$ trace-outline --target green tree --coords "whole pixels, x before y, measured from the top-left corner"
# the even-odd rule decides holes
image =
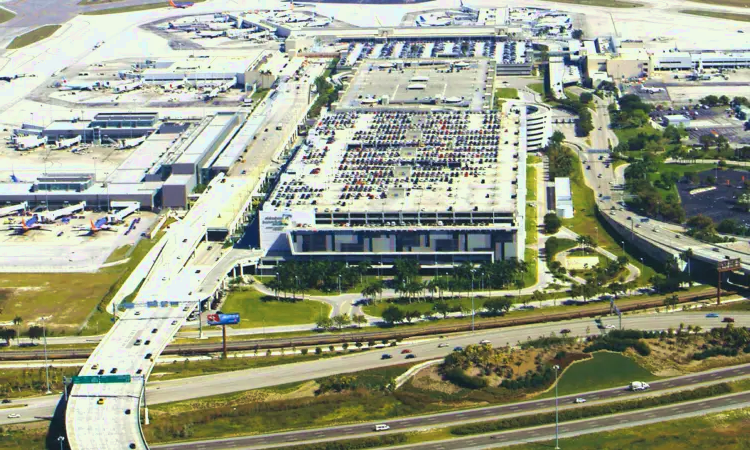
[[[316,321],[316,326],[318,329],[325,330],[330,329],[333,325],[333,320],[330,318],[326,316],[320,316]]]
[[[437,301],[433,306],[433,310],[437,313],[443,315],[443,319],[447,318],[448,313],[451,313],[451,309],[447,302],[443,301]]]
[[[345,326],[349,325],[351,323],[351,319],[349,315],[347,314],[341,314],[334,316],[332,319],[334,324],[341,330]]]
[[[562,226],[562,222],[560,218],[554,213],[547,213],[544,217],[545,234],[554,234],[558,232]]]
[[[367,318],[364,315],[360,314],[355,314],[352,318],[352,322],[358,326],[360,329],[362,325],[366,325],[368,322]]]
[[[404,314],[402,310],[395,305],[391,305],[385,309],[382,313],[382,318],[387,324],[391,325],[402,322],[404,319]]]

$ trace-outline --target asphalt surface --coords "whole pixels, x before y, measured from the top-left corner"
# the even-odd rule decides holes
[[[79,0],[14,0],[2,3],[3,7],[15,13],[16,17],[2,24],[0,28],[0,44],[5,40],[47,24],[62,24],[74,17],[84,12],[110,8],[130,6],[153,3],[158,3],[160,0],[124,0],[113,3],[103,3],[88,5],[79,5]],[[164,1],[166,7],[168,2]]]
[[[554,410],[555,398],[519,403],[394,420],[319,429],[314,429],[284,433],[244,437],[214,441],[202,441],[180,444],[173,444],[151,447],[166,450],[197,450],[201,449],[216,450],[233,447],[250,448],[259,448],[319,439],[336,439],[373,434],[375,425],[381,423],[389,424],[391,432],[429,428],[469,421],[482,421]],[[659,381],[651,382],[651,393],[678,388],[682,388],[701,383],[712,383],[731,378],[750,375],[750,365],[743,365],[715,371]],[[581,396],[589,402],[632,397],[636,394],[622,387],[582,394],[562,396],[558,400],[563,409],[578,408],[586,405],[577,405],[572,402]],[[464,439],[455,439],[446,444],[440,444],[447,448],[457,449],[471,447]],[[432,443],[408,448],[436,448],[436,444]],[[750,392],[742,394],[742,401],[750,401]],[[645,412],[638,412],[635,416],[642,416]]]
[[[561,437],[572,436],[600,431],[611,431],[615,429],[682,418],[743,407],[750,405],[750,391],[729,397],[722,397],[689,403],[638,411],[622,414],[593,418],[575,422],[560,424],[559,431]],[[416,445],[400,446],[399,450],[405,449],[414,450],[468,450],[500,447],[528,442],[541,441],[554,439],[555,433],[555,425],[549,425],[528,429],[524,429],[496,434],[467,437]]]
[[[146,388],[148,404],[154,404],[172,402],[261,388],[319,378],[336,374],[347,373],[401,364],[407,362],[399,352],[406,347],[417,357],[408,362],[417,362],[446,356],[454,346],[464,346],[487,338],[495,347],[515,343],[531,338],[547,336],[564,328],[571,329],[571,336],[582,336],[599,332],[593,319],[579,319],[549,324],[540,324],[470,333],[445,339],[436,338],[412,344],[403,343],[396,347],[372,351],[354,352],[344,356],[291,364],[235,371],[169,381],[149,382]],[[705,329],[722,325],[719,318],[706,318],[704,314],[694,313],[673,313],[655,315],[623,316],[623,328],[658,330],[676,327],[681,323],[699,325]],[[42,397],[15,401],[33,406],[17,408],[13,410],[21,415],[21,419],[10,419],[0,414],[0,424],[34,421],[34,417],[51,415],[59,398]],[[735,326],[750,326],[750,313],[732,314],[736,321]],[[84,374],[90,374],[90,367],[95,364],[105,365],[91,358],[84,367]],[[603,322],[609,325],[617,325],[617,319],[604,317]],[[380,360],[382,353],[390,353],[393,359]],[[102,410],[88,408],[87,413],[100,414]],[[99,399],[98,392],[91,392],[93,400]],[[449,347],[439,348],[438,343],[446,342]],[[140,382],[133,381],[131,388],[138,387]],[[142,360],[146,368],[151,363]]]

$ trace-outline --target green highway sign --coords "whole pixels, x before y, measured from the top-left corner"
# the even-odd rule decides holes
[[[131,375],[106,375],[104,376],[100,376],[100,383],[131,383]]]
[[[102,376],[76,376],[72,377],[72,382],[75,384],[88,384],[111,383],[131,383],[131,375],[104,375]]]
[[[71,381],[75,384],[98,384],[99,382],[99,376],[73,376]]]

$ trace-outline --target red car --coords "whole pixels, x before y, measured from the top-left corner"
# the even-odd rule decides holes
[[[405,349],[401,351],[401,354],[406,354],[411,353],[411,350],[407,349]]]

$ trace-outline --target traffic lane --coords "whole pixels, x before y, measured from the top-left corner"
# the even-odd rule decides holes
[[[148,383],[147,388],[149,402],[154,404],[166,402],[186,400],[206,396],[267,387],[290,382],[303,381],[330,375],[400,364],[407,362],[398,356],[392,359],[381,361],[379,356],[385,352],[398,354],[402,348],[410,348],[418,357],[415,361],[446,356],[454,346],[476,343],[482,339],[487,339],[496,345],[514,344],[518,341],[524,341],[530,336],[548,336],[550,332],[558,332],[564,328],[570,329],[572,335],[585,335],[588,327],[598,332],[592,319],[583,319],[550,324],[498,329],[467,336],[442,339],[435,338],[418,344],[384,348],[380,352],[371,351],[323,360],[224,373],[193,378],[191,382],[200,379],[200,383],[193,383],[198,389],[184,390],[185,381],[181,379],[162,382]],[[704,314],[679,313],[662,315],[626,316],[623,320],[624,326],[634,328],[665,329],[683,322],[691,324],[706,324]],[[22,400],[26,403],[33,403],[34,407],[19,408],[15,411],[21,414],[22,418],[52,415],[58,399],[46,397]],[[744,313],[734,314],[737,324],[750,323],[750,317]],[[438,342],[449,343],[449,348],[437,348]],[[714,326],[721,326],[720,319],[713,319]],[[616,318],[610,318],[603,321],[616,323]],[[8,421],[0,415],[0,424]]]
[[[518,415],[552,410],[555,405],[555,398],[451,412],[386,421],[392,431],[407,431],[415,428],[434,427],[468,421],[492,420],[502,416],[509,417]],[[256,447],[294,443],[306,440],[334,438],[344,436],[356,436],[374,432],[375,422],[366,424],[355,424],[344,426],[237,438],[230,441],[237,445]],[[721,380],[750,374],[750,364],[742,366],[732,367],[716,371],[652,382],[650,391],[655,392],[707,382],[717,382]],[[585,405],[574,406],[574,399],[581,397],[588,401],[617,399],[623,397],[632,397],[635,393],[622,387],[598,391],[558,397],[564,409],[577,408]],[[225,448],[227,440],[220,441],[206,441],[183,444],[178,444],[155,447],[161,449],[190,449],[207,448],[218,449]]]
[[[722,410],[740,408],[750,404],[750,391],[728,397],[722,397],[685,404],[681,404],[609,416],[586,419],[580,421],[560,424],[559,431],[560,435],[572,434],[573,435],[590,433],[600,430],[609,430],[643,424],[676,419],[683,415],[701,415],[712,409]],[[491,448],[512,445],[522,442],[540,441],[553,439],[555,435],[555,424],[535,428],[510,431],[499,434],[474,436],[424,444],[401,446],[400,449],[419,450],[432,450],[439,448],[446,450],[458,450]]]
[[[153,400],[161,402],[177,401],[273,386],[286,383],[304,381],[342,373],[347,373],[443,357],[450,353],[453,347],[474,344],[486,339],[495,346],[510,345],[532,338],[547,336],[552,332],[559,332],[564,328],[570,329],[572,335],[584,335],[592,331],[598,332],[592,319],[586,319],[543,325],[534,325],[495,330],[490,330],[448,339],[434,339],[407,345],[386,348],[378,352],[369,351],[353,353],[345,356],[327,359],[254,369],[250,369],[195,377],[191,379],[197,389],[185,391],[184,380],[176,380],[156,382],[146,387]],[[633,328],[662,329],[677,327],[680,323],[699,324],[703,326],[708,323],[703,315],[679,313],[666,315],[630,316],[623,320],[624,326]],[[400,352],[403,348],[409,348],[416,357],[408,362]],[[750,322],[750,314],[735,316],[737,325]],[[395,358],[384,360],[380,359],[382,353],[390,353]],[[444,348],[438,348],[438,342],[449,344]],[[719,319],[713,319],[717,324]]]

